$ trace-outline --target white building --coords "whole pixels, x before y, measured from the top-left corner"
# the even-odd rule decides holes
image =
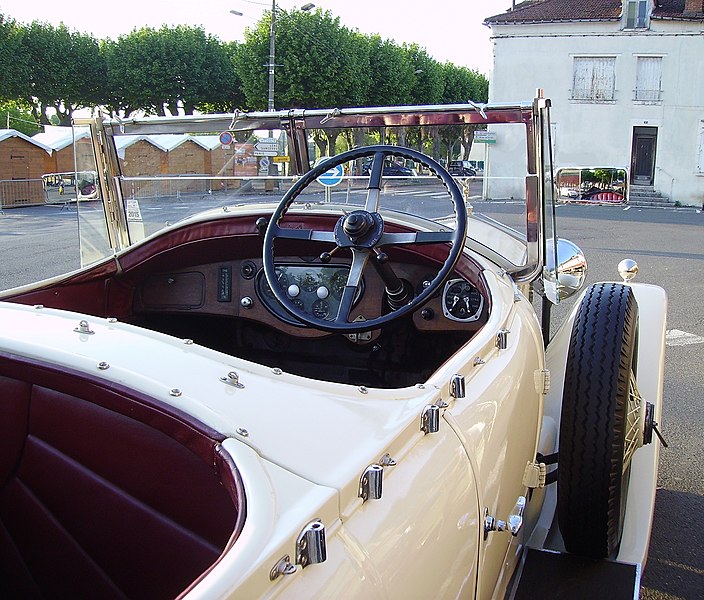
[[[556,167],[622,167],[628,169],[632,196],[640,190],[652,189],[674,202],[700,206],[704,201],[704,0],[529,0],[502,14],[487,18],[485,24],[491,28],[494,47],[494,66],[489,95],[491,104],[533,98],[536,88],[544,88],[546,97],[552,100],[553,141]],[[516,144],[505,135],[490,149],[491,176],[510,175],[516,167],[509,167]],[[502,195],[520,195],[518,183],[515,189],[502,189]]]

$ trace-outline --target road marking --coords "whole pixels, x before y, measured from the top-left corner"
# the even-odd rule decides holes
[[[624,209],[624,211],[627,211],[631,209],[631,206],[626,206]]]
[[[676,329],[666,330],[666,346],[681,346],[704,343],[704,337]]]

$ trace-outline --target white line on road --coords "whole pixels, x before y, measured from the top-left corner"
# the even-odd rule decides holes
[[[704,343],[704,337],[690,333],[675,329],[671,329],[666,331],[666,346],[681,346]]]

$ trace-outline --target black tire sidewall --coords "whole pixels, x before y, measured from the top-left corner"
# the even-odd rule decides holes
[[[617,553],[622,533],[629,471],[623,469],[630,379],[637,342],[638,306],[631,286],[617,283],[599,283],[590,287],[583,297],[573,325],[566,365],[559,438],[558,497],[558,521],[566,549],[573,553],[594,558],[612,557]]]

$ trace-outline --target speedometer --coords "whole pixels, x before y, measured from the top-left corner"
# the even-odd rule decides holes
[[[483,298],[480,292],[470,283],[460,279],[447,281],[443,293],[443,312],[446,318],[457,321],[464,322],[476,321],[481,315],[483,304]]]

